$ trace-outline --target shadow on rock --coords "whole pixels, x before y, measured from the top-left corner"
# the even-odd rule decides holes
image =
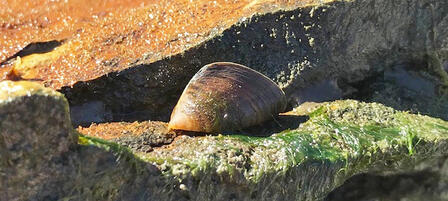
[[[270,121],[268,121],[262,124],[243,129],[238,131],[227,132],[221,133],[224,135],[233,135],[238,134],[250,136],[263,137],[268,137],[276,133],[279,133],[286,130],[290,130],[297,129],[300,125],[302,123],[306,122],[309,118],[308,116],[304,116],[290,115],[283,114]],[[186,135],[191,137],[198,136],[205,136],[211,134],[198,132],[188,131],[182,131],[180,130],[175,132],[179,135]]]

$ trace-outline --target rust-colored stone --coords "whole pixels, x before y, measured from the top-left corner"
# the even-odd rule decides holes
[[[0,79],[14,78],[38,80],[53,88],[58,89],[64,86],[72,86],[75,82],[90,80],[111,72],[123,70],[139,62],[151,63],[167,56],[179,53],[204,41],[234,24],[244,17],[249,17],[257,13],[271,12],[280,8],[284,9],[316,3],[322,1],[312,0],[291,1],[281,0],[232,1],[224,0],[211,1],[207,0],[192,1],[188,0],[163,0],[159,1],[149,0],[106,0],[96,1],[84,0],[64,1],[42,0],[33,1],[19,0],[2,0],[0,11]],[[20,51],[28,45],[35,42],[59,41],[61,44],[48,52],[14,57]]]
[[[78,127],[77,129],[80,133],[88,136],[100,138],[106,140],[110,140],[122,137],[133,136],[139,136],[145,133],[155,133],[159,135],[163,135],[170,136],[174,138],[175,134],[174,132],[167,129],[167,123],[154,121],[145,121],[143,122],[134,122],[130,123],[126,122],[117,122],[97,124],[93,124],[88,127]]]
[[[123,122],[119,122],[99,124],[93,124],[87,128],[78,127],[78,131],[88,136],[96,137],[114,142],[127,147],[137,152],[145,152],[145,153],[153,151],[155,147],[160,147],[172,143],[176,136],[174,132],[167,129],[167,123],[162,122],[150,121],[146,121],[142,122],[135,122],[131,123]]]

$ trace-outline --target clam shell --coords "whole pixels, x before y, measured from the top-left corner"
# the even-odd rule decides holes
[[[258,72],[239,64],[227,62],[218,62],[204,66],[195,74],[186,87],[172,113],[169,124],[169,128],[173,130],[181,130],[211,133],[219,133],[240,130],[244,128],[259,124],[265,121],[273,118],[285,110],[287,102],[283,91],[270,79]]]

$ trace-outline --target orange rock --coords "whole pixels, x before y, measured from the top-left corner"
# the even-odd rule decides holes
[[[126,122],[117,122],[97,124],[93,124],[88,127],[78,127],[78,131],[83,134],[88,136],[100,138],[105,140],[109,140],[129,136],[138,136],[142,135],[146,133],[166,136],[170,138],[174,138],[176,133],[169,131],[167,127],[167,123],[154,121],[145,121],[143,122],[134,122],[130,123]]]
[[[130,67],[137,62],[151,63],[171,55],[178,54],[210,38],[236,23],[242,18],[251,16],[257,13],[271,12],[280,8],[294,8],[322,1],[315,0],[288,1],[282,0],[257,0],[253,1],[245,0],[240,1],[220,0],[215,1],[203,0],[194,1],[188,0],[163,0],[159,1],[149,0],[102,0],[98,1],[82,0],[64,1],[42,0],[31,1],[23,0],[2,0],[0,11],[0,80],[13,77],[32,80],[39,80],[53,88],[58,89],[64,86],[70,86],[79,81],[91,80],[108,73],[122,70]],[[18,53],[30,44],[49,41],[59,41],[60,45],[48,52],[43,52],[17,57]]]

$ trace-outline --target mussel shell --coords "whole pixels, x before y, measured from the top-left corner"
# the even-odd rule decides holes
[[[285,110],[287,102],[283,91],[270,79],[258,72],[239,64],[227,62],[219,62],[205,65],[195,74],[186,87],[172,113],[169,124],[169,128],[173,130],[181,130],[211,133],[220,133],[240,130],[247,127],[257,125],[265,121],[273,118]]]

